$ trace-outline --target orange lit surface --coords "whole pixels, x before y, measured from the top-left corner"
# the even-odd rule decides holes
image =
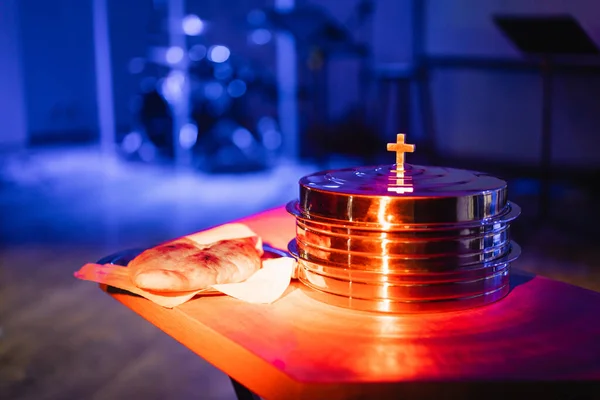
[[[456,392],[473,394],[478,387],[482,394],[491,390],[509,390],[506,382],[600,379],[600,294],[541,277],[531,277],[518,284],[504,300],[486,307],[467,311],[438,314],[394,316],[352,311],[322,304],[306,296],[298,283],[294,283],[283,298],[271,305],[252,305],[224,296],[210,296],[197,298],[175,309],[164,309],[142,298],[121,294],[111,295],[199,355],[262,397],[291,399],[394,398],[404,394],[412,396],[446,394]],[[294,219],[280,208],[242,220],[272,245],[284,249],[295,234]],[[485,381],[504,381],[496,389]],[[171,368],[164,365],[165,374]]]

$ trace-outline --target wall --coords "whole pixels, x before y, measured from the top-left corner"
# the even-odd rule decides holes
[[[92,19],[91,1],[71,0],[42,1],[38,0],[19,0],[19,6],[22,46],[22,68],[25,83],[28,127],[31,141],[45,141],[50,138],[69,137],[75,140],[83,140],[95,137],[97,133],[97,120]]]
[[[27,137],[24,90],[21,67],[20,46],[18,31],[18,13],[17,0],[2,0],[0,4],[0,121],[2,125],[0,129],[0,150],[24,147]]]
[[[152,15],[152,0],[130,0],[126,1],[114,0],[108,0],[108,18],[110,25],[110,38],[114,103],[115,121],[117,130],[121,133],[129,130],[132,122],[132,98],[141,91],[141,81],[144,75],[132,75],[129,70],[129,63],[134,58],[143,58],[147,56],[150,43],[149,35]]]

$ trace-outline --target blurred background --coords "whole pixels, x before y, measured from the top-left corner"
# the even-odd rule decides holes
[[[600,39],[600,6],[593,0],[227,0],[1,0],[0,15],[0,399],[235,398],[227,377],[108,297],[94,285],[76,281],[71,274],[82,265],[122,249],[147,246],[280,205],[297,196],[297,179],[320,169],[395,162],[385,145],[402,132],[418,151],[406,157],[409,163],[451,166],[486,171],[508,180],[510,197],[524,209],[513,233],[525,250],[516,268],[600,291],[598,184],[600,180]]]

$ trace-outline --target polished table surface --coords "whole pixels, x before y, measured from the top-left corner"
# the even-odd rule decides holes
[[[563,398],[561,389],[572,395],[579,390],[600,399],[600,392],[595,382],[600,380],[600,293],[537,276],[527,275],[514,271],[512,292],[502,301],[486,307],[459,312],[421,315],[381,315],[342,309],[317,302],[306,295],[302,286],[295,281],[281,299],[270,305],[249,304],[226,296],[198,297],[174,309],[165,309],[143,298],[121,293],[109,293],[119,301],[254,392],[267,399],[381,399],[409,395],[413,398],[446,398],[453,394],[475,396],[525,398],[542,391],[550,398]],[[295,234],[294,219],[280,207],[242,220],[271,245],[284,249]],[[166,374],[170,367],[164,366]]]

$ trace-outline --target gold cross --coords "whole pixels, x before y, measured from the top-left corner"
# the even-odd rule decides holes
[[[397,134],[397,139],[396,143],[387,143],[387,150],[396,152],[396,166],[397,170],[404,170],[404,157],[406,152],[414,152],[415,146],[411,144],[405,144],[405,134]]]

